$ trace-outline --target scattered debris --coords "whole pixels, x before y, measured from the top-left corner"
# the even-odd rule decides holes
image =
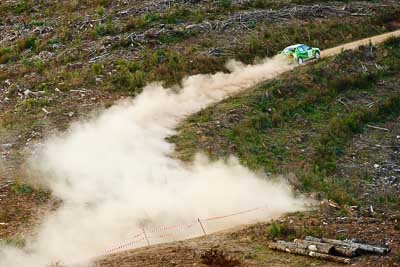
[[[350,259],[346,258],[314,251],[316,250],[318,251],[318,248],[313,245],[309,247],[304,246],[306,245],[293,243],[292,242],[278,241],[278,242],[269,244],[269,248],[294,254],[309,256],[315,258],[332,261],[346,264],[350,264]]]
[[[364,254],[370,253],[384,255],[391,251],[389,248],[375,246],[349,241],[345,241],[323,238],[318,238],[307,236],[304,240],[296,239],[292,242],[282,241],[280,240],[274,243],[269,243],[269,248],[290,253],[308,256],[320,259],[342,263],[347,264],[351,264],[351,258]]]
[[[360,249],[360,253],[374,253],[383,255],[389,253],[390,249],[385,247],[371,246],[373,245],[363,244],[361,243],[344,241],[325,238],[317,238],[309,236],[308,235],[305,239],[305,240],[310,241],[332,244],[336,246],[342,246],[347,247],[356,248]]]
[[[385,131],[389,131],[389,129],[376,126],[371,125],[367,125],[367,127],[371,128]]]

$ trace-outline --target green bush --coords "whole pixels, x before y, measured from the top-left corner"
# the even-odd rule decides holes
[[[113,34],[116,32],[116,29],[115,29],[113,24],[112,21],[108,21],[107,23],[103,24],[99,24],[95,29],[95,33],[97,37],[100,37],[108,35]]]
[[[92,71],[97,75],[98,75],[102,74],[103,66],[102,64],[98,63],[94,63],[92,66]]]
[[[373,18],[375,24],[381,25],[385,24],[389,24],[394,22],[398,22],[400,17],[400,10],[395,8],[393,9],[387,9],[379,14]]]
[[[25,195],[33,193],[33,191],[34,191],[32,187],[26,184],[19,183],[15,183],[11,188],[12,189],[14,193],[21,195]]]
[[[36,61],[35,62],[34,60],[33,65],[38,73],[41,74],[43,73],[46,67],[46,65],[43,61],[39,60]]]
[[[21,14],[29,10],[30,8],[30,4],[29,6],[28,0],[24,0],[19,2],[15,5],[14,9],[14,13],[17,14]]]
[[[400,263],[400,250],[396,252],[394,258],[395,261],[399,263]]]
[[[4,64],[8,63],[11,58],[11,49],[6,47],[2,47],[4,48],[0,48],[0,64]]]
[[[21,248],[25,247],[26,241],[26,240],[21,237],[15,237],[17,238],[12,238],[0,239],[0,245],[6,245]]]
[[[96,8],[96,12],[99,16],[103,16],[105,13],[105,8],[102,6],[100,6]]]
[[[269,229],[270,233],[270,235],[274,238],[280,237],[282,233],[282,229],[281,225],[274,222],[272,222]]]
[[[129,19],[126,25],[126,29],[127,31],[131,30],[135,30],[143,28],[147,25],[147,21],[142,17],[136,18],[138,17],[133,17]]]
[[[131,73],[127,67],[123,67],[114,74],[112,78],[112,83],[115,89],[118,90],[125,90],[134,92],[138,92],[136,91],[141,88],[145,85],[145,75],[143,71],[138,70],[133,73]]]
[[[22,39],[17,41],[17,49],[20,53],[21,52],[28,49],[34,50],[36,49],[38,45],[38,41],[36,37],[29,37],[26,39]]]
[[[392,37],[388,39],[384,42],[384,46],[387,48],[394,49],[400,49],[400,37]]]
[[[293,238],[296,236],[296,232],[294,228],[288,224],[287,223],[281,224],[277,223],[273,221],[269,227],[269,233],[272,238]]]
[[[18,102],[17,110],[20,112],[27,112],[38,111],[39,109],[44,107],[48,105],[49,104],[49,100],[45,99],[41,99],[29,98],[19,103]]]
[[[222,7],[225,8],[230,8],[232,5],[232,1],[230,0],[219,0],[218,4]]]

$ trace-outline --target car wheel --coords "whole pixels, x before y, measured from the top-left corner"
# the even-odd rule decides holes
[[[297,60],[299,65],[303,65],[304,62],[302,58],[298,58],[298,60]]]
[[[319,59],[320,58],[320,54],[321,53],[317,52],[315,54],[315,59]]]

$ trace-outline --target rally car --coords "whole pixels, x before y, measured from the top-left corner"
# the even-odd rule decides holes
[[[303,44],[297,44],[285,48],[280,54],[286,55],[292,60],[297,63],[301,65],[306,61],[313,59],[319,59],[320,55],[320,50],[319,48],[311,47],[308,46]]]

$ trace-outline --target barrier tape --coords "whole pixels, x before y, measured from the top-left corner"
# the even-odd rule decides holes
[[[113,253],[117,250],[119,250],[123,248],[128,247],[134,244],[136,244],[146,239],[144,238],[146,237],[142,237],[142,238],[130,241],[131,242],[126,242],[122,243],[115,247],[109,249],[103,252],[101,255],[106,255],[112,253]]]
[[[259,210],[265,207],[259,207],[257,208],[251,209],[244,211],[236,213],[226,215],[222,216],[214,217],[201,220],[202,221],[207,222],[205,221],[210,221],[219,219],[231,217],[242,214],[247,213],[254,211]]]
[[[179,224],[171,226],[163,226],[157,227],[150,229],[144,229],[146,232],[150,234],[155,233],[166,231],[174,229],[184,228],[185,227],[189,228],[193,226],[199,222],[195,220],[193,221]],[[259,207],[239,212],[221,216],[203,219],[200,220],[204,222],[211,221],[231,217],[247,213],[262,209],[268,207],[266,206],[262,207]],[[133,242],[129,242],[107,250],[106,251],[114,251],[128,246]],[[163,238],[172,236],[172,234],[167,234],[165,235],[161,235],[156,237],[152,236],[148,236],[148,238]],[[142,236],[145,233],[140,233],[133,237],[133,238]],[[145,240],[145,236],[139,240],[140,241],[141,241]],[[107,254],[107,253],[104,255],[103,253],[102,256],[108,255]]]
[[[183,225],[180,227],[176,229],[179,229],[180,231],[188,229],[192,227],[198,223],[197,221],[190,224],[184,225]],[[152,238],[153,239],[158,238],[162,238],[174,236],[176,235],[173,233],[170,234],[168,234],[153,236],[155,235],[151,236],[148,236],[148,238]]]
[[[197,221],[193,220],[195,221],[186,222],[171,226],[161,226],[154,228],[150,229],[146,229],[144,230],[148,233],[155,233],[170,230],[176,228],[178,228],[193,224],[197,222]]]
[[[131,242],[130,242],[108,250],[104,253],[99,256],[106,256],[106,255],[114,253],[122,249],[129,247],[138,243],[140,243],[140,242],[145,240],[145,237],[142,238]]]
[[[88,259],[95,259],[99,257],[103,257],[109,255],[137,244],[143,241],[148,241],[148,239],[163,238],[174,236],[173,233],[156,236],[152,235],[147,235],[144,233],[151,234],[172,230],[175,229],[181,231],[187,228],[187,229],[192,227],[198,223],[212,221],[235,216],[243,214],[248,213],[268,207],[269,206],[259,207],[239,212],[221,216],[195,220],[170,226],[161,226],[149,229],[143,229],[142,233],[137,234],[131,238],[120,243],[114,247],[107,249],[102,253]],[[140,239],[136,239],[140,237]]]

